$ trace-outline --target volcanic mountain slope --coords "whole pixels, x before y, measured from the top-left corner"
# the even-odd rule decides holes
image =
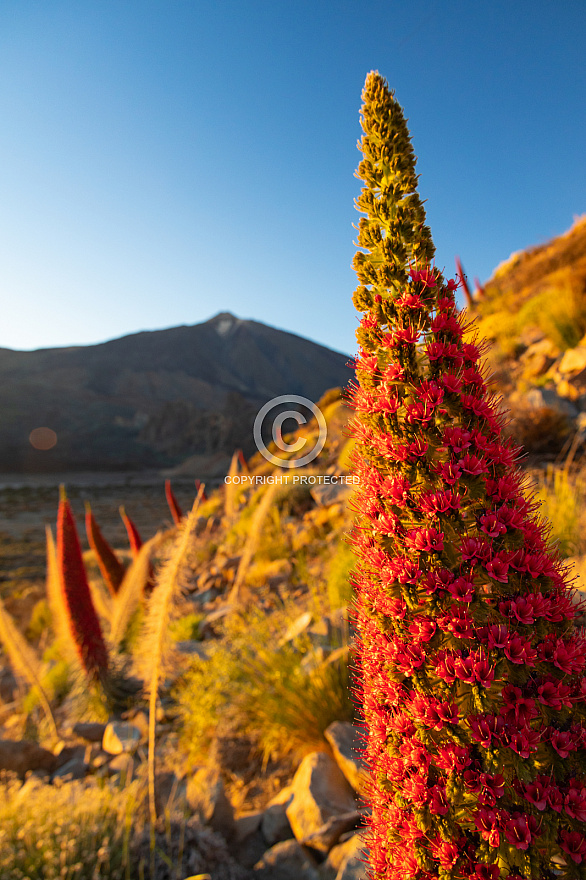
[[[175,465],[190,456],[229,454],[239,445],[250,455],[254,450],[251,428],[260,405],[278,395],[299,394],[316,402],[326,389],[347,384],[351,376],[347,357],[301,337],[223,312],[203,324],[135,334],[98,345],[27,352],[0,349],[0,471],[135,469]],[[31,430],[45,426],[57,433],[57,446],[47,451],[34,450],[29,441]]]

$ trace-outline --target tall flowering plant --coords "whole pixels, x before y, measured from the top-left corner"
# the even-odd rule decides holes
[[[481,345],[470,340],[455,304],[456,281],[446,281],[432,263],[434,249],[416,188],[415,159],[402,110],[379,73],[370,73],[363,91],[361,161],[357,175],[365,183],[356,204],[361,213],[355,268],[360,282],[353,299],[362,315],[354,390],[358,521],[354,539],[359,558],[356,607],[367,759],[371,772],[370,864],[372,877],[399,880],[586,877],[586,644],[559,558],[548,545],[546,524],[540,520],[516,463],[519,451],[502,433],[502,418],[479,364]]]

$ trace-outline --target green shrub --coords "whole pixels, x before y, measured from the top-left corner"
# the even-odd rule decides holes
[[[583,527],[583,513],[586,502],[586,488],[583,479],[570,476],[565,469],[548,466],[546,473],[539,479],[536,497],[543,503],[540,512],[551,523],[551,537],[557,542],[562,556],[566,557],[586,552],[586,540]]]
[[[329,565],[326,584],[329,603],[332,610],[346,606],[351,601],[353,593],[352,585],[350,581],[350,575],[355,565],[356,560],[355,555],[350,546],[343,539],[339,542]]]
[[[175,642],[197,640],[201,639],[200,625],[205,616],[203,613],[192,612],[172,622],[169,629],[171,639]]]
[[[322,744],[324,731],[334,720],[352,720],[355,708],[350,697],[347,655],[344,651],[330,662],[303,663],[310,649],[308,636],[300,636],[292,642],[280,644],[281,627],[258,611],[252,611],[245,615],[233,617],[226,626],[223,640],[210,643],[208,660],[196,662],[177,687],[176,694],[182,726],[182,746],[195,760],[205,754],[214,735],[234,729],[250,737],[266,761]]]
[[[47,600],[43,598],[36,602],[32,610],[30,619],[25,634],[30,641],[38,641],[46,631],[50,629],[52,624],[52,615]]]

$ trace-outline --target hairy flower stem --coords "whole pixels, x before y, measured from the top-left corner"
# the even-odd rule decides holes
[[[104,581],[112,597],[117,594],[124,577],[125,569],[104,537],[91,510],[90,502],[86,502],[85,526],[88,542],[96,557]]]

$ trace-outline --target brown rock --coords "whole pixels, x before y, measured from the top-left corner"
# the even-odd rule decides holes
[[[293,798],[286,811],[292,829],[296,839],[301,841],[320,829],[332,816],[353,812],[356,808],[356,803],[352,789],[334,760],[324,752],[314,752],[304,758],[292,782]]]
[[[23,778],[28,771],[35,770],[43,770],[53,773],[57,766],[57,758],[49,751],[32,742],[24,741],[0,740],[0,769],[15,773]]]
[[[7,668],[0,669],[0,701],[4,703],[11,703],[16,699],[18,691],[18,683],[11,669]]]
[[[73,725],[72,731],[75,735],[91,743],[101,743],[103,738],[106,725],[98,722],[79,722]]]
[[[333,722],[325,732],[325,736],[331,747],[337,764],[352,787],[356,791],[361,791],[367,778],[366,767],[360,756],[361,733],[358,727],[348,722]]]

